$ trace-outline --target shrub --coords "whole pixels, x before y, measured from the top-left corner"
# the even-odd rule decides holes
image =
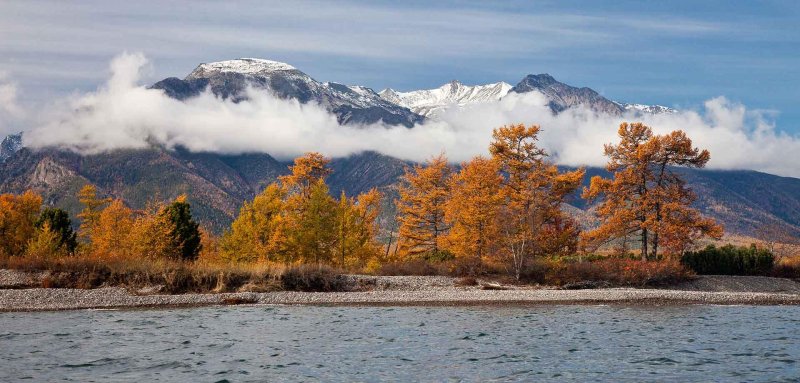
[[[677,262],[668,260],[654,261],[646,261],[618,258],[608,258],[591,262],[551,262],[544,265],[549,265],[545,273],[544,283],[553,285],[577,288],[594,287],[626,286],[633,287],[660,286],[672,284],[690,279],[692,275],[691,271]]]
[[[414,259],[410,260],[386,263],[380,266],[377,271],[377,275],[414,276],[445,275],[448,274],[441,264],[434,265],[433,263],[420,259]]]
[[[321,292],[340,291],[345,288],[345,283],[338,272],[327,266],[319,265],[302,264],[285,269],[280,278],[282,285],[285,290],[303,291],[317,291]]]
[[[771,275],[775,277],[789,278],[796,279],[800,279],[800,257],[792,257],[790,258],[784,258],[774,266]]]
[[[715,274],[722,275],[769,275],[775,262],[775,258],[773,254],[767,250],[758,248],[754,245],[747,247],[737,247],[729,244],[719,248],[713,245],[710,245],[702,250],[694,252],[688,252],[683,255],[681,259],[682,263],[697,273],[703,275]]]
[[[147,260],[120,257],[114,258],[102,258],[90,256],[50,257],[24,256],[26,257],[0,257],[0,268],[5,268],[30,271],[50,271],[41,282],[42,287],[90,289],[105,286],[125,286],[131,288],[137,288],[151,286],[161,286],[164,293],[206,292],[229,292],[238,291],[246,285],[252,290],[273,290],[278,277],[270,273],[269,266],[256,264],[252,265],[212,265],[163,259]]]

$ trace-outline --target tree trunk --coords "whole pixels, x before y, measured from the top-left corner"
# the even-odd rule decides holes
[[[641,253],[642,261],[646,261],[647,260],[648,250],[648,231],[646,228],[642,230],[642,234]]]

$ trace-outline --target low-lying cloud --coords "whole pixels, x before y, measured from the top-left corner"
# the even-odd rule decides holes
[[[25,145],[33,147],[57,146],[85,153],[96,153],[124,148],[143,148],[155,144],[172,148],[181,146],[193,151],[232,153],[265,152],[284,160],[309,151],[318,151],[334,158],[368,150],[408,160],[421,161],[443,151],[454,161],[463,161],[479,154],[486,154],[492,128],[511,123],[538,124],[542,126],[541,143],[559,164],[600,166],[604,165],[603,144],[616,141],[617,126],[623,121],[644,121],[659,134],[682,128],[692,138],[697,146],[709,149],[713,155],[708,167],[720,169],[752,169],[800,178],[800,137],[778,132],[766,114],[751,111],[722,97],[707,100],[701,110],[680,111],[673,114],[638,116],[631,115],[621,116],[599,115],[585,108],[574,108],[554,116],[546,105],[547,99],[540,93],[511,94],[496,102],[449,109],[440,114],[440,120],[427,122],[411,129],[381,124],[359,126],[339,125],[335,116],[318,105],[280,99],[262,91],[248,90],[248,100],[236,103],[216,97],[208,91],[185,102],[169,98],[161,90],[148,89],[139,83],[139,74],[148,62],[142,54],[123,54],[111,61],[111,78],[96,91],[61,100],[27,121],[29,126],[24,135]],[[0,110],[15,110],[14,88],[6,97],[0,81]]]

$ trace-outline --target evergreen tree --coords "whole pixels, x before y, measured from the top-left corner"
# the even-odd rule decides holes
[[[181,259],[188,261],[194,261],[199,255],[201,248],[201,237],[199,229],[199,225],[192,217],[190,204],[186,200],[186,196],[180,196],[173,202],[165,207],[162,213],[172,224],[172,235],[179,247],[179,255]]]
[[[42,212],[35,225],[38,229],[42,229],[46,223],[49,230],[55,232],[58,236],[58,248],[63,250],[69,254],[74,254],[77,244],[77,235],[73,229],[71,220],[68,213],[64,210],[59,208],[45,208]]]

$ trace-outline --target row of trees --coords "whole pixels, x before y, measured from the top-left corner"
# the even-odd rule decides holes
[[[380,209],[381,194],[375,189],[351,198],[342,193],[338,200],[331,197],[325,179],[331,172],[328,166],[329,160],[318,153],[310,153],[296,159],[289,175],[280,177],[279,181],[270,185],[252,201],[244,204],[230,229],[221,237],[220,250],[222,258],[231,261],[260,261],[315,263],[326,263],[345,268],[362,268],[370,261],[376,259],[381,246],[376,240],[378,232],[377,220]]]
[[[646,125],[622,123],[619,130],[620,142],[605,146],[610,178],[593,177],[589,186],[583,189],[583,197],[597,203],[594,212],[602,223],[586,233],[564,207],[581,186],[586,170],[561,170],[548,159],[548,153],[537,145],[540,127],[519,124],[494,129],[488,157],[479,156],[454,168],[443,154],[407,170],[398,187],[399,198],[395,201],[399,226],[397,244],[378,242],[381,195],[376,189],[350,198],[342,193],[338,199],[331,196],[325,179],[331,172],[328,159],[314,152],[296,159],[289,173],[242,206],[236,219],[218,241],[206,241],[208,250],[228,262],[326,263],[345,268],[360,268],[383,261],[456,258],[475,272],[486,262],[504,265],[517,279],[530,261],[538,257],[566,255],[614,244],[619,251],[628,252],[635,241],[644,260],[686,252],[701,236],[721,237],[722,228],[690,207],[696,197],[673,168],[677,166],[704,167],[710,154],[693,147],[690,139],[681,131],[656,136]],[[143,211],[132,211],[120,199],[99,198],[95,187],[88,185],[78,193],[82,208],[78,233],[73,232],[69,217],[62,209],[42,208],[41,198],[33,193],[0,196],[0,251],[6,255],[80,252],[97,256],[126,255],[195,260],[202,248],[200,231],[185,196],[167,204],[151,204]]]
[[[702,236],[721,237],[723,228],[691,207],[696,197],[674,170],[676,166],[702,168],[710,158],[709,151],[696,149],[683,131],[676,131],[666,135],[654,135],[650,128],[640,123],[622,123],[619,130],[620,143],[606,145],[604,154],[610,158],[606,168],[612,178],[593,177],[589,187],[583,190],[582,197],[599,203],[594,212],[602,222],[598,227],[583,233],[574,219],[564,212],[564,203],[580,186],[585,174],[584,169],[561,171],[548,159],[546,151],[537,146],[538,126],[513,125],[494,130],[489,158],[477,157],[463,164],[458,172],[454,172],[443,156],[436,157],[423,166],[416,166],[403,177],[397,205],[400,219],[399,254],[404,257],[442,257],[442,251],[477,265],[485,261],[502,261],[518,279],[526,263],[540,256],[572,254],[578,250],[593,251],[609,243],[616,243],[618,252],[628,253],[633,238],[637,238],[642,259],[655,259],[663,255],[681,254],[693,246]]]
[[[566,197],[579,187],[584,175],[584,169],[562,172],[547,159],[547,153],[536,145],[539,126],[514,125],[495,129],[490,147],[491,158],[477,157],[463,164],[458,172],[454,172],[443,155],[433,159],[424,166],[416,166],[405,174],[399,190],[400,197],[397,203],[400,224],[399,233],[399,256],[404,257],[439,257],[452,255],[477,268],[486,260],[497,260],[508,266],[510,271],[518,278],[528,260],[538,256],[574,253],[577,247],[578,232],[577,223],[560,208]]]
[[[101,258],[129,256],[183,260],[193,260],[197,258],[202,247],[199,226],[192,217],[190,207],[184,195],[169,204],[152,204],[142,211],[134,211],[126,206],[121,199],[98,198],[95,186],[87,185],[79,193],[78,197],[84,208],[79,215],[81,222],[77,232],[73,228],[72,222],[67,212],[58,208],[42,208],[42,197],[30,191],[20,195],[6,194],[0,195],[0,256],[68,256],[79,252],[84,255]]]

